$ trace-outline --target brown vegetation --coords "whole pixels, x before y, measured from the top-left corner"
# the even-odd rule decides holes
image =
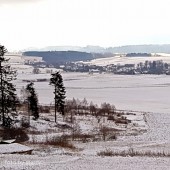
[[[55,147],[59,147],[71,149],[76,149],[76,148],[73,144],[69,142],[65,136],[59,137],[48,138],[46,135],[46,140],[43,142],[39,142],[34,140],[30,143],[32,144],[47,145],[51,145]]]
[[[4,128],[2,132],[2,136],[3,140],[17,139],[16,140],[16,142],[24,142],[28,140],[29,140],[29,138],[27,134],[23,128]]]
[[[113,121],[113,123],[120,124],[124,124],[126,127],[130,121],[126,119],[127,118],[123,116],[124,112],[122,111],[117,111],[115,107],[115,106],[105,102],[101,104],[101,106],[96,105],[92,102],[89,103],[85,98],[81,101],[81,100],[72,98],[74,99],[70,100],[66,100],[65,105],[65,111],[64,120],[70,123],[71,123],[71,125],[66,123],[67,124],[56,124],[55,126],[63,131],[66,130],[71,131],[71,134],[64,137],[67,141],[70,140],[75,141],[73,140],[85,142],[91,141],[102,140],[116,140],[117,136],[120,132],[118,130],[101,125],[100,124],[102,120],[107,121]],[[80,127],[77,126],[79,126],[76,122],[76,115],[81,116],[92,116],[96,118],[98,120],[99,126],[95,131],[89,134],[87,133],[88,134],[81,133]],[[43,106],[39,106],[40,113],[50,113],[54,110],[54,106],[53,105],[47,106]],[[30,127],[29,126],[29,116],[27,115],[28,116],[23,117],[21,121],[21,127],[26,128]],[[29,131],[28,129],[28,133],[34,135],[41,134],[44,132],[37,132],[37,130],[33,130]],[[40,118],[46,121],[50,121],[49,117],[46,117],[45,114]],[[20,111],[23,112],[21,109],[26,108],[26,104],[21,104],[20,107]],[[55,143],[51,140],[47,140],[46,143]],[[50,134],[51,133],[56,130],[51,130]],[[46,132],[43,133],[47,133],[47,130]]]
[[[147,157],[145,156],[150,157],[170,157],[170,153],[160,152],[145,151],[141,152],[143,151],[135,151],[133,150],[135,149],[131,148],[127,151],[123,151],[119,152],[117,151],[113,151],[109,149],[104,150],[106,151],[101,151],[96,154],[99,156],[120,156],[125,157],[130,156],[132,157],[137,156],[144,157],[142,156]]]
[[[97,117],[98,116],[103,116],[114,115],[116,110],[114,105],[110,105],[109,103],[102,103],[100,108],[97,104],[93,104],[93,102],[90,102],[90,105],[85,98],[81,101],[78,99],[77,100],[73,98],[72,100],[66,100],[65,107],[65,114],[70,116],[72,118],[73,115],[92,115]]]

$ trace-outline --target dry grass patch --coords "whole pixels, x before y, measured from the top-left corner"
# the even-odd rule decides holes
[[[56,137],[50,138],[46,137],[46,140],[43,142],[38,141],[34,140],[31,142],[29,143],[32,144],[37,145],[35,144],[42,145],[50,146],[59,147],[66,148],[74,150],[75,149],[77,148],[71,143],[63,136],[64,137]]]
[[[16,140],[16,142],[24,142],[29,140],[29,138],[26,132],[23,128],[4,128],[2,131],[2,136],[3,140],[17,139]]]
[[[122,152],[115,151],[109,150],[111,149],[106,149],[105,151],[101,151],[96,154],[99,156],[120,156],[125,157],[129,156],[134,157],[134,156],[147,157],[170,157],[170,153],[160,152],[144,151],[145,152],[139,151],[135,151],[133,150],[135,149],[131,148],[127,151],[120,151]]]
[[[76,148],[73,144],[68,141],[61,138],[59,138],[59,139],[54,137],[52,140],[45,141],[47,142],[44,144],[49,145],[51,145],[59,147],[72,149],[76,149]]]

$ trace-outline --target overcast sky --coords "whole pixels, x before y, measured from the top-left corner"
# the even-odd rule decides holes
[[[5,45],[8,50],[18,50],[30,47],[60,46],[65,45],[81,46],[92,45],[97,45],[105,47],[126,45],[139,44],[170,44],[170,0],[0,0],[0,44]]]

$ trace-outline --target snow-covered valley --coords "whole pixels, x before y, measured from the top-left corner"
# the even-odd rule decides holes
[[[95,169],[102,170],[104,169],[109,170],[113,169],[118,170],[126,169],[134,170],[138,169],[141,170],[145,169],[147,170],[156,169],[161,170],[163,169],[168,170],[170,166],[170,160],[169,156],[159,156],[160,153],[170,153],[170,137],[169,133],[170,125],[170,109],[169,105],[170,101],[168,93],[170,89],[170,76],[166,75],[137,75],[131,76],[127,75],[99,74],[90,75],[86,73],[63,73],[62,74],[64,80],[64,84],[66,88],[66,93],[67,99],[77,98],[81,99],[86,98],[89,102],[92,101],[99,105],[103,102],[108,102],[115,105],[118,110],[138,111],[136,117],[129,116],[141,128],[143,124],[140,119],[141,115],[145,115],[143,118],[144,126],[147,130],[145,132],[138,135],[118,136],[117,140],[113,141],[106,141],[90,142],[84,143],[75,141],[74,144],[78,150],[72,150],[47,146],[35,146],[28,143],[27,145],[34,148],[32,155],[6,154],[0,154],[0,169],[56,169],[61,170],[65,169],[72,170]],[[33,80],[35,84],[35,88],[38,94],[40,103],[42,104],[49,105],[53,103],[53,88],[50,86],[48,81],[42,82],[37,82],[37,79],[49,79],[51,74],[39,74],[21,73],[20,71],[14,83],[16,84],[18,96],[20,93],[21,88],[27,84],[24,80]],[[127,152],[131,150],[142,153],[146,153],[145,156],[136,156],[132,157],[127,155],[125,157],[119,156],[108,157],[98,156],[98,152],[109,150],[113,152]],[[90,126],[86,124],[81,127],[87,130]],[[42,129],[43,122],[40,121],[41,126],[38,127]],[[158,154],[155,158],[152,153]]]
[[[63,71],[62,75],[64,80],[64,84],[66,88],[66,93],[67,99],[77,98],[80,99],[86,98],[88,102],[92,101],[95,103],[100,104],[103,102],[109,102],[110,104],[114,104],[117,109],[126,110],[130,110],[150,112],[165,113],[170,113],[170,106],[169,108],[170,99],[168,93],[170,90],[170,76],[166,75],[125,75],[103,74],[98,74],[90,75],[86,73],[64,73]],[[35,82],[35,87],[38,93],[39,98],[39,102],[43,104],[49,104],[53,102],[53,88],[49,85],[49,81],[45,82]],[[26,83],[21,80],[34,80],[46,78],[44,79],[50,79],[50,74],[18,74],[18,77],[16,81],[16,86],[19,96],[20,94],[20,89],[27,84]]]

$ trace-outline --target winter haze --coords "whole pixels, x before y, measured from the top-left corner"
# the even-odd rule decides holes
[[[19,50],[31,47],[41,48],[46,46],[69,45],[75,46],[98,45],[104,47],[109,47],[125,45],[142,44],[166,44],[170,42],[170,35],[169,31],[170,27],[169,18],[170,13],[169,9],[170,1],[168,0],[161,1],[161,0],[154,1],[154,0],[146,1],[148,0],[113,0],[61,0],[22,0],[4,0],[0,2],[0,18],[3,23],[3,27],[0,28],[1,36],[1,44],[4,44],[8,50]]]
[[[15,170],[31,169],[40,170],[46,169],[55,170],[128,170],[170,170],[170,164],[170,47],[170,24],[169,20],[170,12],[170,0],[48,0],[0,0],[0,18],[1,22],[0,31],[0,138],[0,169]]]

